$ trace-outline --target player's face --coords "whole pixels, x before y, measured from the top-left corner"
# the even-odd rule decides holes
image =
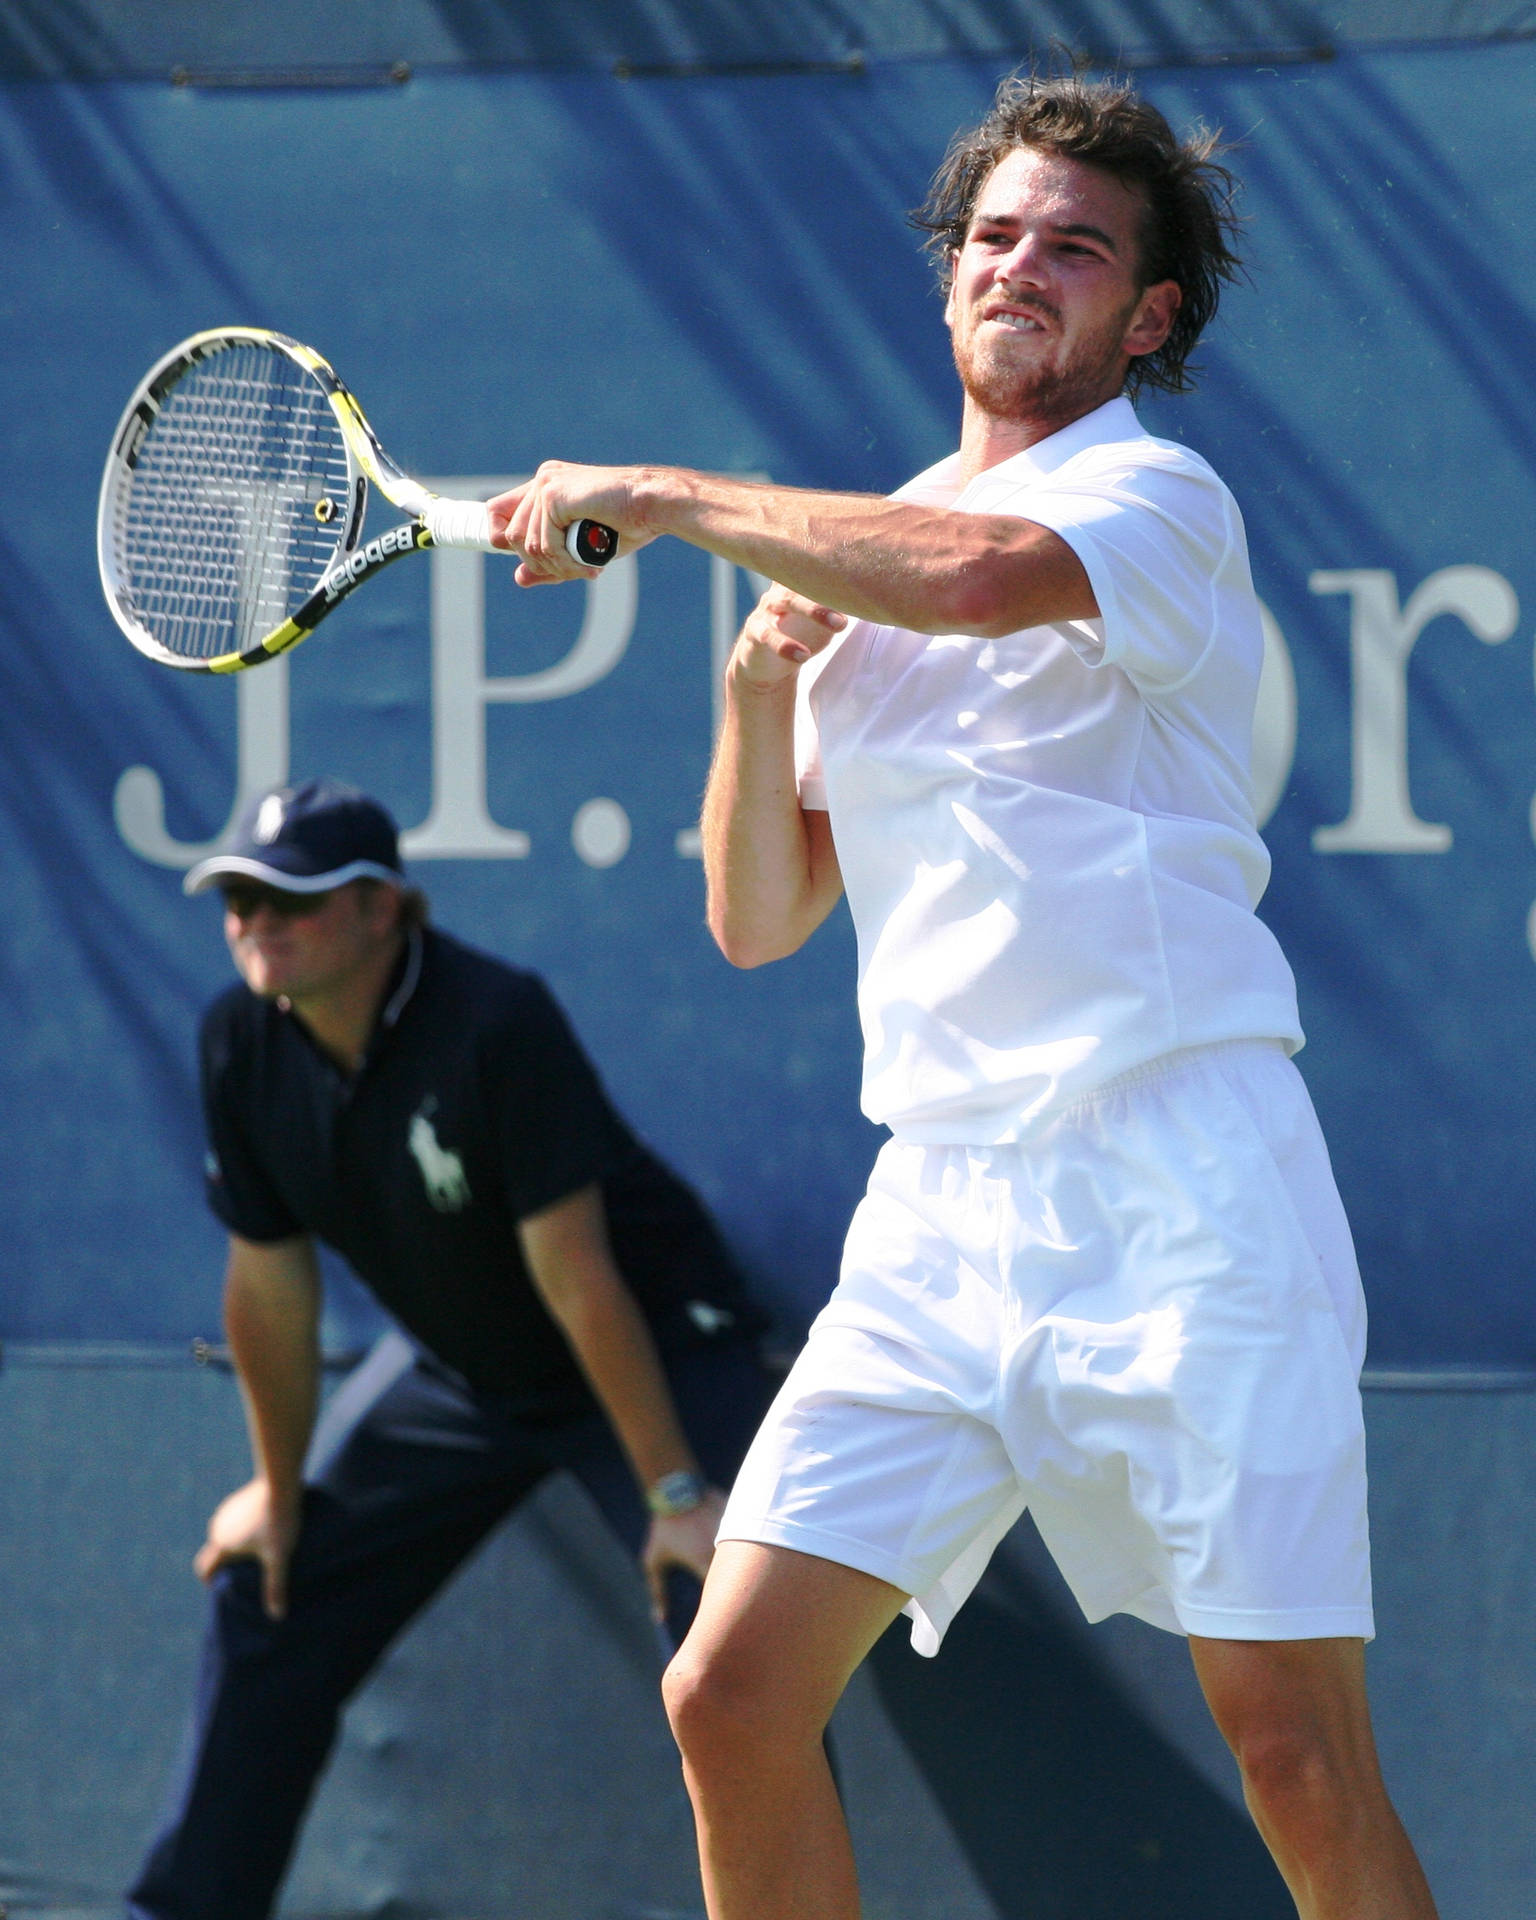
[[[1178,307],[1178,288],[1172,281],[1139,287],[1139,241],[1145,202],[1142,192],[1092,164],[1020,147],[1003,157],[981,188],[964,241],[957,253],[947,311],[956,363],[970,404],[992,418],[1064,425],[1119,393],[1131,357],[1160,345]]]
[[[226,939],[239,972],[251,991],[264,998],[285,998],[295,1003],[345,994],[352,982],[372,981],[380,949],[393,928],[396,910],[388,887],[354,882],[323,894],[305,896],[279,893],[259,885],[234,883],[224,890]]]

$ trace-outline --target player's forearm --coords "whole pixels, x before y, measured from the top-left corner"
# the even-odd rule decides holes
[[[279,1505],[297,1502],[303,1465],[318,1406],[320,1371],[319,1333],[320,1289],[318,1272],[300,1262],[276,1287],[244,1266],[238,1257],[232,1258],[225,1291],[225,1325],[242,1392],[256,1473],[264,1478]]]
[[[768,486],[682,469],[638,468],[631,490],[637,516],[649,533],[673,535],[779,582],[808,598],[857,618],[921,632],[998,636],[1050,621],[1093,617],[1097,609],[1080,564],[1057,535],[1017,517],[960,513],[869,496]]]
[[[799,802],[793,756],[794,681],[790,678],[768,687],[753,684],[734,664],[727,676],[725,718],[705,797],[701,832],[706,880],[708,925],[723,954],[737,966],[753,967],[796,951],[830,910],[841,890],[835,870],[818,867],[810,824]]]

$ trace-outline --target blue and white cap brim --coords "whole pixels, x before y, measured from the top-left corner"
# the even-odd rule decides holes
[[[370,860],[355,860],[329,872],[318,874],[295,874],[247,856],[234,854],[215,854],[195,865],[183,879],[183,892],[188,895],[201,894],[223,877],[237,877],[250,880],[284,892],[302,894],[329,891],[361,878],[374,878],[402,888],[405,884],[404,876],[398,869]]]

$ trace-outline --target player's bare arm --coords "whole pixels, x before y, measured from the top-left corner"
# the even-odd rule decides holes
[[[776,585],[766,593],[745,624],[726,669],[724,719],[704,803],[702,830],[709,927],[723,954],[737,966],[753,967],[796,951],[829,914],[843,890],[827,814],[801,809],[797,790],[793,751],[795,688],[800,666],[827,646],[846,623],[845,616]]]
[[[863,619],[922,632],[998,637],[1034,625],[1097,617],[1097,605],[1081,562],[1059,535],[1016,516],[959,513],[870,496],[770,486],[690,470],[655,466],[604,468],[546,462],[529,482],[489,502],[493,542],[524,554],[516,578],[525,586],[586,576],[565,549],[565,528],[579,518],[597,518],[618,532],[624,550],[631,550],[669,534],[782,583],[807,599]]]
[[[279,1618],[286,1612],[288,1564],[300,1525],[303,1463],[317,1412],[320,1371],[319,1334],[321,1286],[313,1245],[306,1236],[262,1245],[231,1235],[225,1286],[225,1323],[244,1402],[255,1470],[252,1480],[225,1499],[210,1520],[207,1537],[193,1564],[205,1582],[233,1560],[255,1558],[262,1567],[263,1604],[270,1617]]]
[[[538,1292],[562,1331],[622,1445],[641,1486],[647,1493],[673,1473],[699,1474],[698,1463],[684,1435],[649,1328],[611,1254],[601,1190],[593,1184],[518,1223],[522,1251]],[[708,1567],[725,1499],[711,1487],[698,1505],[679,1515],[654,1515],[641,1560],[657,1619],[665,1613],[664,1577],[667,1566],[682,1565],[702,1579]]]

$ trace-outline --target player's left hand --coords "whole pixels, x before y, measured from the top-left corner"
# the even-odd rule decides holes
[[[621,554],[631,552],[655,537],[640,524],[637,499],[638,468],[596,467],[549,460],[541,465],[530,480],[487,502],[493,543],[522,556],[514,577],[519,585],[526,586],[593,577],[597,570],[575,560],[564,545],[569,527],[581,519],[593,519],[613,529],[619,536]]]
[[[682,1566],[702,1582],[713,1557],[715,1538],[725,1506],[725,1496],[718,1488],[709,1487],[699,1505],[682,1515],[654,1518],[640,1559],[650,1595],[653,1618],[659,1623],[666,1619],[665,1575],[669,1567]]]

